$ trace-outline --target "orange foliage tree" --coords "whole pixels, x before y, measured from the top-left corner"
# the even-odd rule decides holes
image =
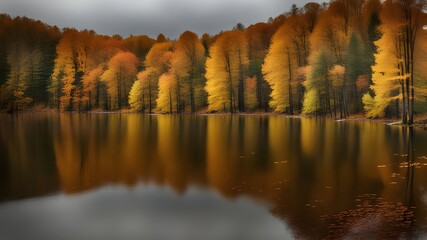
[[[118,52],[108,63],[108,67],[106,71],[102,74],[101,79],[102,81],[106,82],[108,90],[109,98],[109,108],[114,110],[121,109],[122,106],[128,106],[128,94],[136,78],[138,60],[134,54],[129,52]]]

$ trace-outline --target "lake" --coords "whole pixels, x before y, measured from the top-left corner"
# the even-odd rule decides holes
[[[367,121],[346,121],[338,122],[329,119],[289,118],[283,116],[173,115],[24,113],[0,115],[0,239],[16,239],[219,239],[390,239],[427,238],[427,130],[420,128],[408,128]]]

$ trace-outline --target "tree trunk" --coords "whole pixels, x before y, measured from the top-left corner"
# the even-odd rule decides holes
[[[292,86],[292,77],[291,60],[290,56],[289,51],[289,49],[287,54],[288,56],[288,72],[289,76],[288,83],[288,88],[289,106],[289,114],[292,115],[293,115],[293,103]]]
[[[190,79],[190,101],[191,113],[195,113],[196,110],[195,109],[194,91],[193,80],[193,76],[191,76]]]
[[[149,100],[149,112],[151,115],[152,111],[152,95],[151,82],[151,78],[150,76],[148,80]]]
[[[245,104],[244,87],[244,80],[243,71],[243,67],[241,59],[241,54],[239,50],[239,79],[238,98],[238,104],[239,112],[244,112],[245,110]]]
[[[230,60],[228,55],[226,55],[226,59],[227,69],[229,77],[229,102],[230,112],[233,113],[234,113],[233,100],[233,82],[231,72],[231,67]]]
[[[407,124],[407,117],[406,104],[405,89],[405,85],[403,81],[401,83],[402,99],[402,115],[401,113],[402,119],[402,124]]]
[[[170,107],[169,105],[170,108],[169,113],[170,113],[174,112],[172,110],[172,96],[171,89],[169,89],[169,97],[170,105],[169,103]]]

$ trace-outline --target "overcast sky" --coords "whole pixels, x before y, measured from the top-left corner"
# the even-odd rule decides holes
[[[0,12],[9,14],[13,17],[18,16],[25,16],[43,21],[51,25],[56,25],[61,28],[66,27],[74,27],[78,29],[91,29],[101,34],[119,34],[123,36],[147,34],[154,37],[161,33],[173,39],[178,37],[180,33],[190,30],[200,34],[207,32],[212,34],[224,30],[230,29],[240,21],[246,26],[258,22],[266,22],[269,17],[274,17],[290,9],[292,3],[302,6],[311,0],[0,0]]]

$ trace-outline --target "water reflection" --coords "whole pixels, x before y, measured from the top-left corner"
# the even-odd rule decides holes
[[[292,231],[249,198],[241,198],[233,202],[227,201],[214,192],[197,188],[190,188],[184,196],[178,196],[168,188],[159,188],[155,186],[138,186],[133,188],[131,192],[122,187],[109,187],[94,190],[90,194],[62,195],[53,197],[9,203],[0,208],[0,227],[2,239],[17,239],[24,240],[41,239],[48,240],[103,239],[107,240],[126,239],[174,239],[178,240],[199,239],[245,239],[252,240],[263,239],[280,240],[293,238]]]
[[[42,114],[0,115],[0,199],[4,202],[12,202],[19,199],[64,192],[64,199],[79,193],[91,194],[102,186],[122,183],[130,189],[136,189],[148,183],[158,187],[166,186],[185,198],[194,187],[209,189],[218,193],[225,199],[234,200],[244,197],[268,204],[260,204],[272,214],[290,226],[296,237],[309,238],[362,237],[375,238],[418,237],[426,232],[427,216],[426,197],[427,153],[427,133],[422,129],[391,127],[376,122],[339,122],[321,119],[291,119],[279,116],[158,116],[99,114]],[[192,210],[182,211],[183,216],[191,216]],[[366,217],[376,220],[367,224]],[[380,236],[375,232],[387,232]]]

